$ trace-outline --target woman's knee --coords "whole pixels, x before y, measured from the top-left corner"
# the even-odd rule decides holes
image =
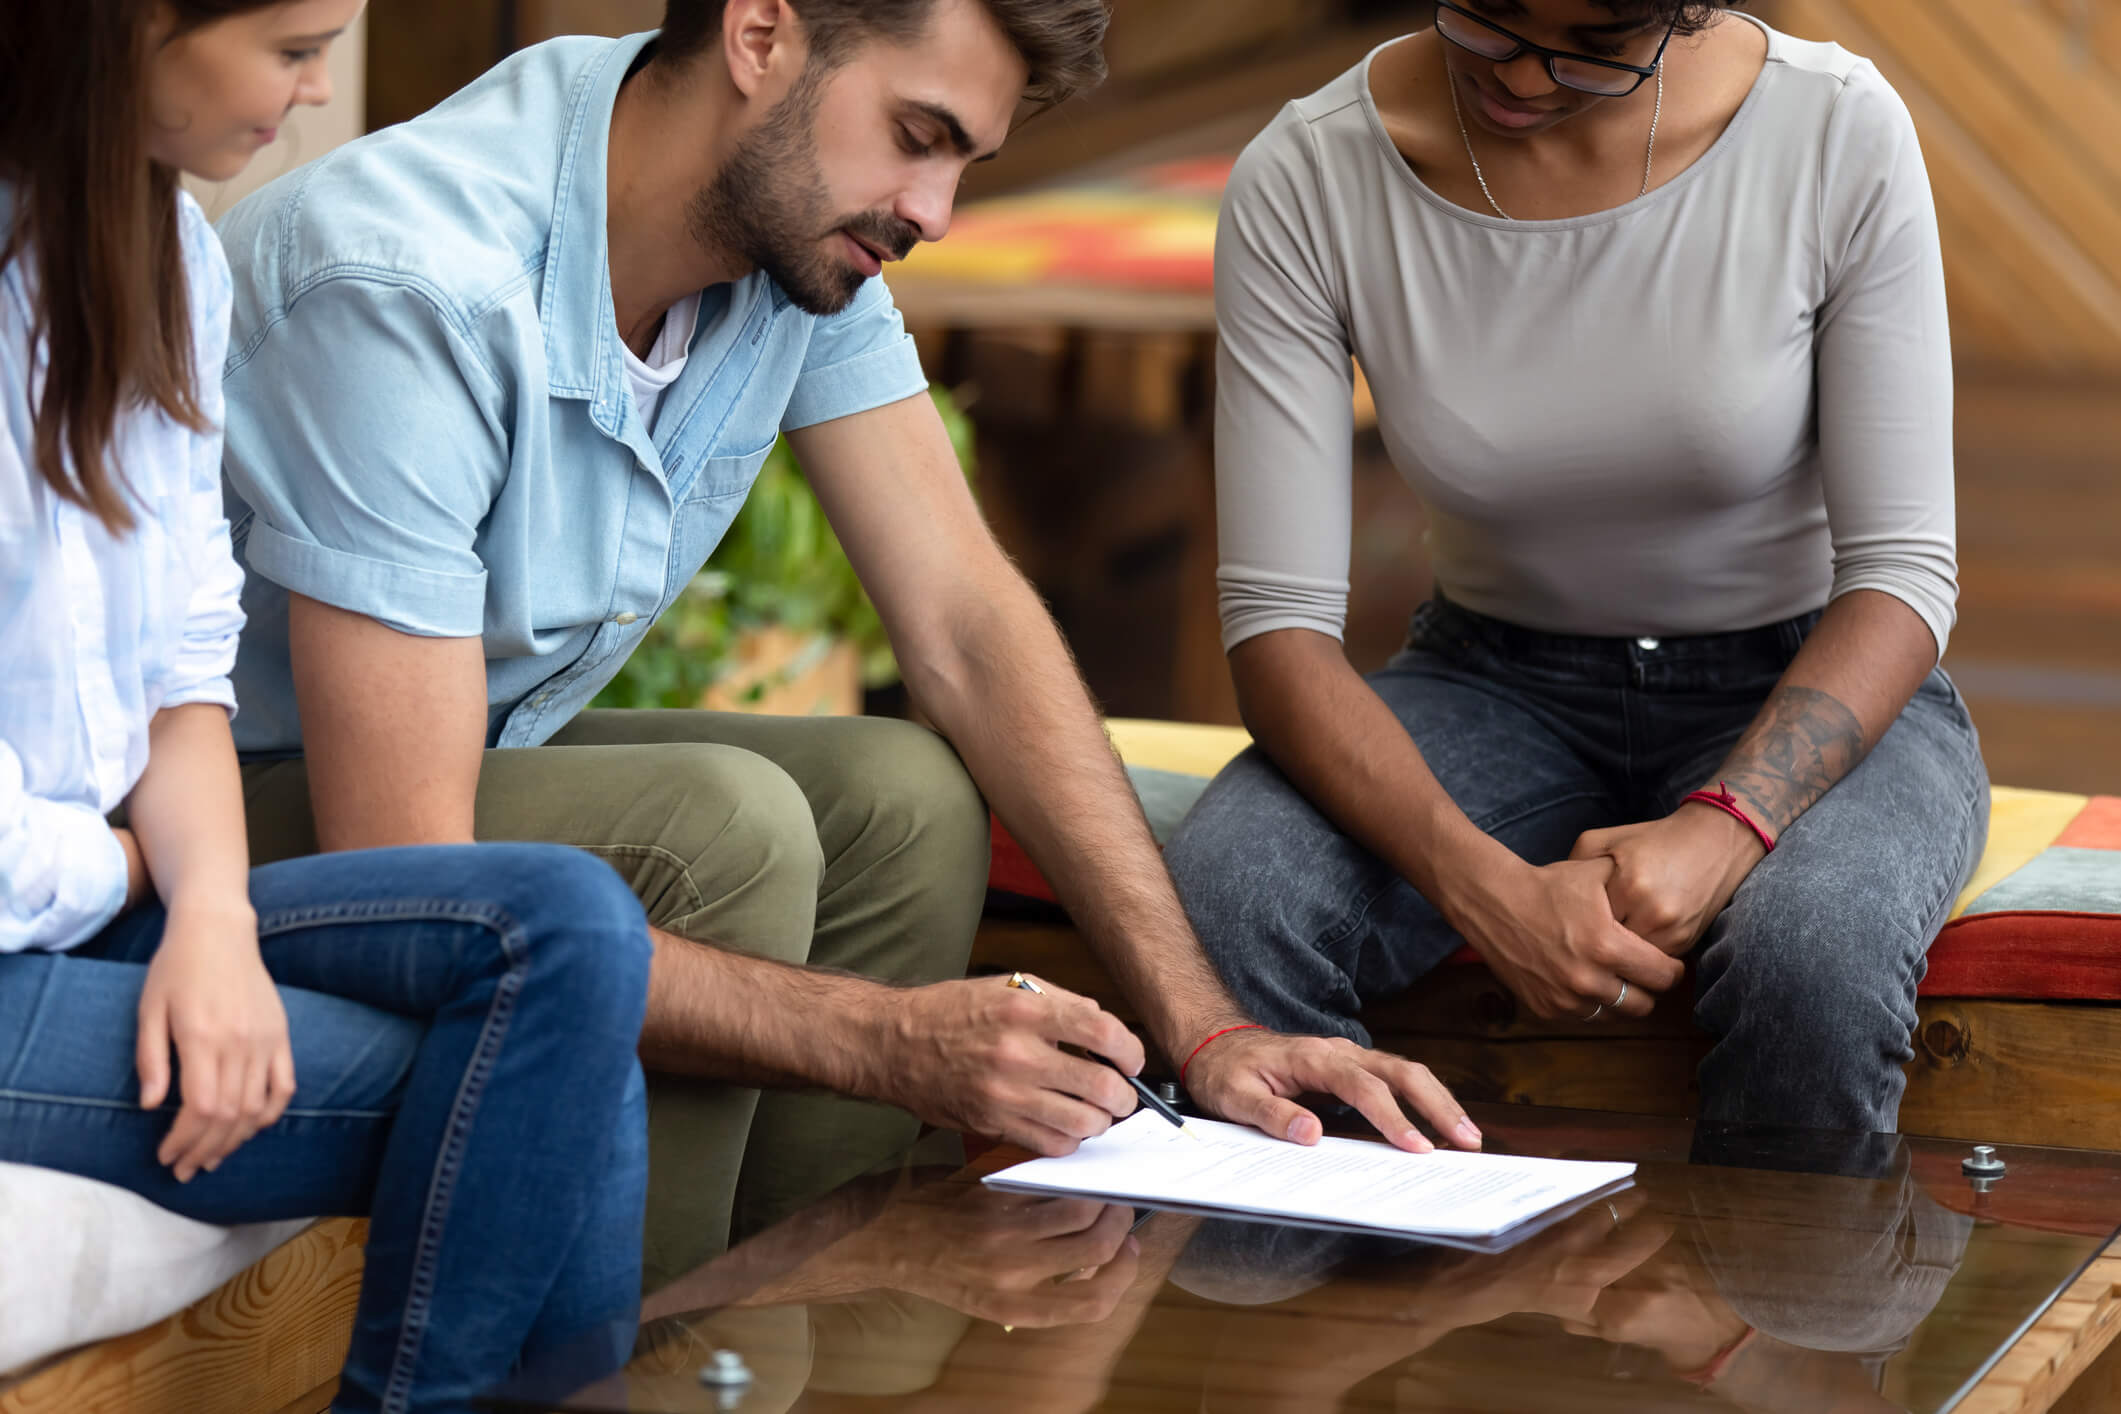
[[[1267,929],[1309,942],[1361,892],[1346,876],[1353,846],[1253,747],[1218,775],[1180,825],[1165,851],[1165,860],[1181,900],[1197,932],[1211,949]]]
[[[1824,1053],[1843,1050],[1865,1037],[1888,1050],[1899,1048],[1914,1021],[1913,1002],[1923,948],[1911,921],[1882,915],[1829,893],[1785,902],[1774,908],[1731,909],[1703,952],[1697,987],[1697,1014],[1710,1031],[1728,1032],[1741,1020],[1772,1032],[1793,1054],[1809,1049]]]
[[[477,847],[480,859],[502,865],[511,884],[509,895],[496,900],[516,922],[524,950],[537,976],[569,998],[570,1011],[588,1031],[603,1023],[629,1038],[638,1033],[645,1001],[652,950],[641,903],[624,879],[603,861],[588,852],[568,846],[539,844],[496,844]]]

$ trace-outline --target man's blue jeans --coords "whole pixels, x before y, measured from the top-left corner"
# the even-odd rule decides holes
[[[1714,1039],[1699,1072],[1702,1118],[1868,1131],[1894,1130],[1926,952],[1978,859],[1986,837],[1989,789],[1976,733],[1955,688],[1935,671],[1868,757],[1787,830],[1693,952],[1695,1019]],[[1583,831],[1661,818],[1714,776],[1797,652],[1818,615],[1732,634],[1658,640],[1567,637],[1524,630],[1439,599],[1417,611],[1407,649],[1367,681],[1411,734],[1438,780],[1475,825],[1535,865],[1563,860]],[[1290,1032],[1369,1038],[1354,1016],[1363,1004],[1409,991],[1463,941],[1413,886],[1323,818],[1255,746],[1217,776],[1174,837],[1166,856],[1190,918],[1238,998],[1262,1022]]]
[[[163,926],[160,907],[134,909],[73,953],[0,956],[0,1157],[113,1182],[185,1216],[217,1223],[366,1213],[372,1220],[355,1333],[335,1410],[460,1412],[525,1359],[563,1348],[579,1358],[585,1333],[598,1333],[613,1364],[629,1349],[637,1310],[646,1162],[644,1092],[636,1048],[645,1005],[650,949],[641,908],[626,884],[600,860],[561,846],[501,844],[343,853],[266,866],[251,876],[262,952],[288,1013],[298,1087],[286,1114],[220,1165],[180,1186],[154,1156],[178,1105],[141,1111],[134,1062],[137,1002]]]

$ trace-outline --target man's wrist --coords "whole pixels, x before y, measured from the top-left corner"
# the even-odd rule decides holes
[[[888,1081],[894,1072],[893,1057],[903,1056],[920,1043],[908,1014],[916,989],[891,987],[865,979],[829,974],[812,974],[812,980],[826,984],[818,997],[817,1035],[836,1037],[838,1041],[819,1049],[817,1073],[807,1078],[833,1092],[859,1098],[897,1103]]]
[[[1190,1016],[1167,1035],[1159,1029],[1156,1034],[1175,1075],[1184,1068],[1192,1057],[1212,1038],[1226,1031],[1243,1028],[1266,1029],[1238,1008],[1232,1007]]]

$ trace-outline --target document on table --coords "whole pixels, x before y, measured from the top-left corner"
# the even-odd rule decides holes
[[[1145,1109],[1064,1157],[1035,1159],[988,1176],[984,1181],[997,1187],[1087,1195],[1117,1201],[1270,1216],[1343,1227],[1452,1239],[1487,1239],[1526,1224],[1550,1211],[1628,1183],[1636,1167],[1630,1163],[1582,1162],[1445,1150],[1416,1155],[1382,1143],[1327,1137],[1312,1148],[1274,1139],[1248,1127],[1193,1118],[1187,1126],[1206,1142],[1197,1144]]]

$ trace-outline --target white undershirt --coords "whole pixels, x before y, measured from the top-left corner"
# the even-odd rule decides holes
[[[696,326],[702,297],[697,292],[673,304],[666,313],[659,333],[645,361],[635,355],[629,347],[623,350],[626,373],[644,426],[652,430],[662,397],[683,371]]]

